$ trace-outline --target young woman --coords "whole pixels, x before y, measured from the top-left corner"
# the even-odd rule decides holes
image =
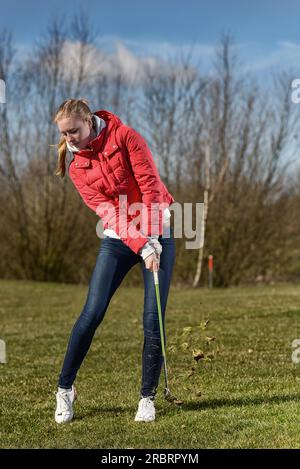
[[[102,110],[92,113],[86,100],[68,99],[61,104],[54,117],[61,135],[58,147],[58,159],[56,175],[64,177],[66,171],[87,206],[96,212],[102,220],[104,228],[103,236],[90,282],[85,304],[72,330],[58,382],[58,390],[56,394],[57,406],[55,413],[56,423],[70,422],[73,417],[73,404],[76,397],[74,382],[78,371],[89,348],[96,329],[101,323],[113,295],[130,269],[139,262],[141,267],[145,288],[143,317],[144,339],[142,358],[142,376],[138,409],[134,421],[153,421],[155,417],[154,401],[163,361],[153,273],[158,270],[163,323],[175,257],[175,245],[168,206],[175,201],[162,182],[150,151],[143,137],[134,129],[123,124],[118,116],[106,110]],[[141,215],[135,224],[137,216],[135,209],[137,202],[141,207]]]

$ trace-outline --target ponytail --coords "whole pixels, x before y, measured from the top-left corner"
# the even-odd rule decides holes
[[[66,162],[67,148],[66,141],[64,137],[61,137],[59,142],[57,146],[58,156],[56,169],[55,171],[55,175],[60,176],[62,179],[65,175],[66,169]]]

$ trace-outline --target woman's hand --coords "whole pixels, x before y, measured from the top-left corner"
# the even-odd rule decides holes
[[[162,246],[158,240],[158,238],[154,237],[150,237],[149,240],[149,244],[154,248],[157,255],[160,256],[162,252]]]
[[[144,260],[146,268],[149,269],[150,269],[151,272],[158,271],[159,269],[160,256],[156,255],[156,253],[154,253],[150,255]]]

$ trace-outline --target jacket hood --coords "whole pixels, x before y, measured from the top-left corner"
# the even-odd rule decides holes
[[[112,128],[118,127],[123,124],[122,123],[121,119],[115,114],[106,110],[101,110],[97,111],[93,114],[104,120],[108,126]]]

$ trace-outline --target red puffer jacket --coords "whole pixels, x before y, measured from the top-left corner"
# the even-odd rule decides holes
[[[148,240],[147,236],[162,234],[162,214],[164,209],[175,201],[161,180],[150,150],[142,136],[134,129],[123,124],[118,116],[106,110],[101,110],[94,113],[106,122],[106,126],[95,139],[91,140],[86,148],[74,153],[74,157],[69,166],[69,174],[71,179],[86,205],[96,212],[102,220],[104,228],[112,228],[126,245],[136,253],[141,249]],[[143,203],[148,216],[146,225],[137,223],[135,235],[131,234],[128,227],[138,216],[134,211],[130,212],[126,205],[127,229],[123,230],[121,221],[119,195],[127,196],[127,205],[137,202]],[[114,213],[107,209],[107,203],[112,204]]]

